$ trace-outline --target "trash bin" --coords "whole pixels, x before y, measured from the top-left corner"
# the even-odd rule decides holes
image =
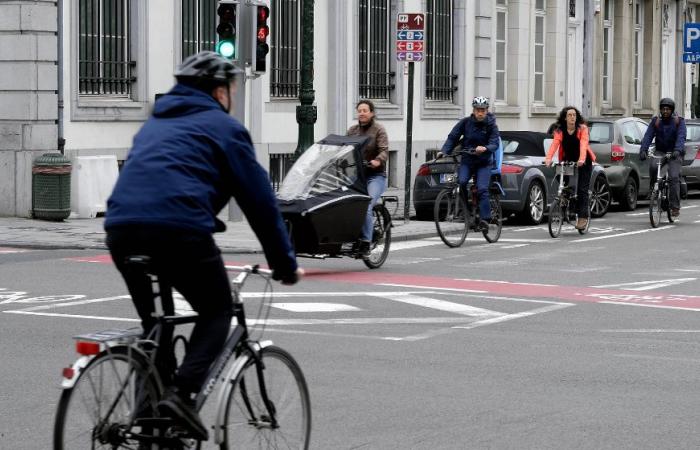
[[[57,221],[62,221],[70,215],[71,209],[70,201],[71,161],[59,153],[47,153],[34,160],[32,170],[32,205],[33,217],[37,219]]]

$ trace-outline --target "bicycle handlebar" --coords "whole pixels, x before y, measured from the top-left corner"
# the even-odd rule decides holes
[[[653,153],[648,156],[655,159],[671,159],[672,155],[672,152],[668,152],[663,155],[659,156]]]
[[[248,274],[259,274],[269,276],[273,275],[271,270],[262,268],[258,265],[250,266],[252,265],[238,266],[231,265],[227,265],[224,267],[228,270],[239,271],[237,272]]]

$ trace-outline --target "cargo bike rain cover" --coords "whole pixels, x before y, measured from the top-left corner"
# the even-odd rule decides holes
[[[367,190],[363,161],[364,146],[369,142],[369,137],[331,135],[308,148],[294,164],[286,176],[279,189],[277,196],[282,214],[287,224],[296,253],[321,254],[335,254],[340,252],[342,244],[351,243],[359,238],[370,200]]]

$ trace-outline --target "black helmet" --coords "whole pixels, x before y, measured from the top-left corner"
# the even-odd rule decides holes
[[[234,79],[236,74],[244,72],[240,69],[236,68],[233,63],[217,53],[210,51],[202,51],[187,58],[179,65],[174,74],[178,80],[182,79],[205,80],[226,83]]]
[[[660,109],[666,106],[666,107],[670,107],[672,111],[675,111],[675,103],[673,99],[669,98],[662,98],[659,103],[659,109]]]

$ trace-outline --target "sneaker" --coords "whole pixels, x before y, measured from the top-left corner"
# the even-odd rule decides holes
[[[584,230],[586,227],[588,223],[588,219],[586,218],[579,218],[576,223],[575,228],[579,230]]]
[[[672,208],[671,212],[671,216],[675,218],[679,217],[680,215],[680,209],[678,208]]]
[[[174,419],[180,425],[187,429],[195,440],[204,441],[208,439],[208,432],[196,411],[196,406],[194,400],[187,396],[182,395],[176,388],[168,388],[165,393],[162,400],[158,404],[158,410],[161,415],[167,417]]]
[[[486,232],[489,230],[489,225],[490,219],[488,220],[480,220],[479,225],[478,224],[479,231]]]
[[[370,247],[371,243],[369,241],[363,240],[359,240],[358,252],[361,257],[366,258],[370,256],[371,252]]]

